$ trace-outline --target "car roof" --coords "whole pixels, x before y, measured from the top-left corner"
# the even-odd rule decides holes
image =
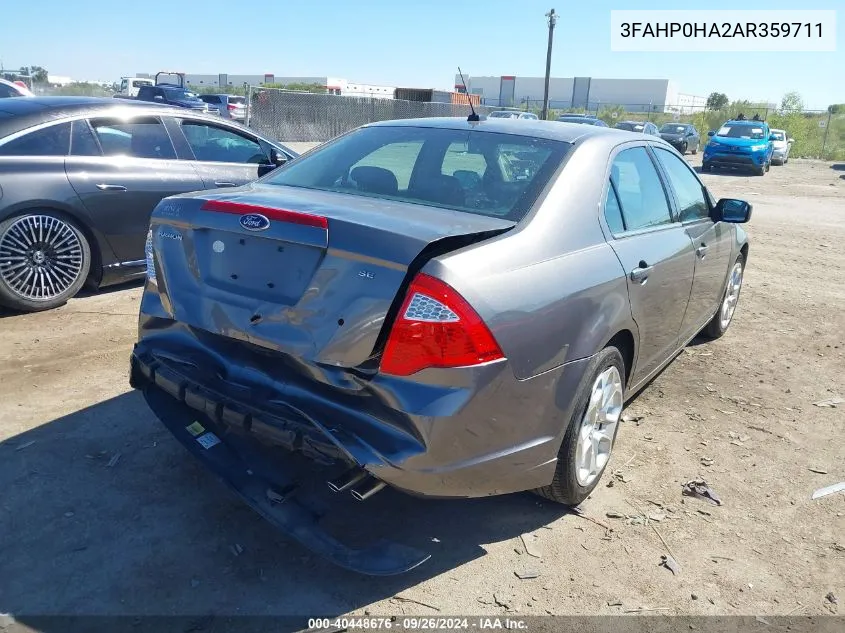
[[[463,117],[438,117],[434,118],[406,119],[378,122],[369,124],[364,127],[420,127],[436,129],[469,130],[475,129],[486,132],[502,133],[556,140],[573,143],[579,139],[594,136],[607,136],[615,138],[619,130],[573,123],[569,124],[556,121],[531,120],[518,122],[513,119],[488,119],[477,122],[469,122]]]
[[[39,124],[75,116],[107,116],[123,111],[127,108],[137,109],[141,113],[146,110],[152,114],[175,113],[185,114],[184,110],[170,106],[126,99],[91,97],[31,97],[29,98],[18,98],[0,99],[0,138]]]

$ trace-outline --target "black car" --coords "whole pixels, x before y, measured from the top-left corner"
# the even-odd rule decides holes
[[[164,197],[193,191],[243,185],[297,156],[293,150],[257,135],[254,131],[216,116],[136,101],[77,97],[40,97],[25,99],[7,99],[0,102],[0,304],[20,311],[36,311],[57,307],[76,294],[85,283],[98,288],[142,276],[145,271],[145,245],[151,212]]]
[[[622,121],[615,124],[614,128],[629,131],[655,136],[660,136],[656,125],[650,122],[634,121]]]
[[[583,124],[592,125],[600,127],[609,127],[604,121],[592,115],[578,114],[563,114],[558,117],[556,121],[561,122]]]
[[[700,136],[694,125],[683,123],[666,123],[660,129],[660,137],[671,144],[680,152],[684,155],[689,149],[693,154],[697,154],[700,144]]]

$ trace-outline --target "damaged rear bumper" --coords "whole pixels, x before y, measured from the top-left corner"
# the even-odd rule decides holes
[[[364,574],[377,576],[396,575],[412,570],[429,559],[430,555],[405,545],[383,540],[378,541],[364,548],[349,547],[324,530],[318,523],[322,515],[311,508],[309,502],[300,489],[295,475],[286,471],[285,464],[273,459],[272,464],[249,441],[176,399],[154,382],[145,381],[133,372],[133,383],[143,389],[146,400],[151,409],[180,443],[257,512],[276,527],[308,549],[339,566]],[[138,366],[133,362],[133,371]]]

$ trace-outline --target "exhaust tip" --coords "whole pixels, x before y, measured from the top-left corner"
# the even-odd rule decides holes
[[[373,478],[367,485],[359,489],[353,489],[351,493],[352,497],[359,501],[365,501],[386,487],[386,484]]]
[[[330,490],[336,493],[345,491],[364,480],[368,476],[368,472],[358,469],[353,469],[333,480],[328,480],[327,484]]]

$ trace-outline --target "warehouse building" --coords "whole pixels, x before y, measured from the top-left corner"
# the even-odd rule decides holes
[[[676,112],[687,114],[703,109],[707,98],[681,93],[673,81],[666,79],[605,79],[586,77],[554,78],[550,79],[549,91],[550,107],[554,109],[580,109],[593,110],[606,106],[624,106],[628,112],[645,112],[649,111]],[[490,76],[465,76],[469,93],[478,95],[484,104],[500,107],[541,104],[544,96],[544,77]],[[461,75],[455,75],[455,90],[464,91]]]

